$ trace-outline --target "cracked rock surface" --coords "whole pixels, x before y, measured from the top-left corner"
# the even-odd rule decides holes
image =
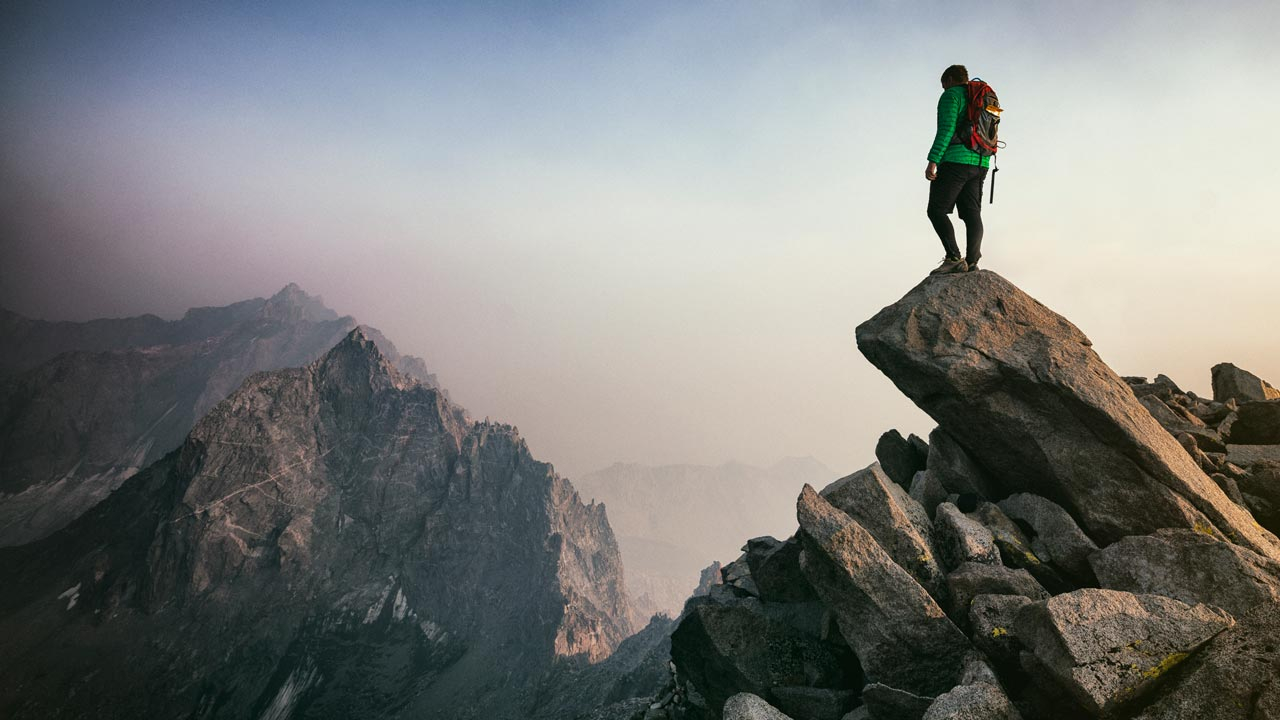
[[[1017,636],[1059,685],[1067,689],[1086,711],[1095,716],[1108,716],[1126,703],[1141,699],[1169,672],[1214,635],[1233,624],[1232,618],[1221,610],[1203,605],[1189,606],[1178,601],[1155,595],[1137,595],[1113,590],[1087,589],[1057,596],[1021,608],[1016,621]]]

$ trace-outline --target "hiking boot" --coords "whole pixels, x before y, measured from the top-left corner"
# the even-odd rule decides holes
[[[979,270],[978,263],[967,264],[967,272],[973,272]]]
[[[962,258],[956,258],[946,257],[942,262],[939,267],[930,272],[931,275],[958,273],[966,272],[968,268],[966,261]]]

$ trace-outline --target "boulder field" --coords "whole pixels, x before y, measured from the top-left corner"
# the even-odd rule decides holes
[[[1081,330],[997,274],[987,271],[929,278],[856,329],[859,350],[938,424],[927,440],[890,429],[875,443],[877,462],[821,488],[805,486],[797,501],[797,530],[789,539],[752,538],[740,558],[720,569],[724,582],[689,600],[672,636],[672,678],[661,697],[628,717],[645,720],[768,718],[772,720],[1069,720],[1095,718],[1280,718],[1280,467],[1280,396],[1268,382],[1225,362],[1212,368],[1213,399],[1183,391],[1169,378],[1120,377],[1103,362]]]

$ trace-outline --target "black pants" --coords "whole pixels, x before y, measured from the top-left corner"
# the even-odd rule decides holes
[[[979,166],[949,162],[939,164],[936,178],[931,182],[927,214],[941,240],[948,258],[960,257],[952,224],[948,217],[954,207],[966,226],[966,249],[965,258],[969,264],[975,264],[981,256],[981,243],[983,235],[983,226],[981,216],[981,205],[984,182],[988,169]]]

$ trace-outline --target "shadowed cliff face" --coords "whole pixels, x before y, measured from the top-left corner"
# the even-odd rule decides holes
[[[255,374],[195,426],[181,448],[129,480],[110,498],[62,531],[41,542],[0,552],[0,576],[13,579],[0,590],[0,629],[9,648],[1,662],[0,714],[10,717],[140,716],[285,717],[295,710],[323,716],[373,717],[401,711],[422,717],[504,716],[515,706],[518,687],[560,657],[579,656],[595,661],[607,656],[631,630],[618,550],[601,505],[583,505],[569,483],[533,457],[510,426],[471,422],[438,391],[400,374],[365,333],[357,329],[325,356],[307,367]]]
[[[125,479],[178,446],[196,421],[254,372],[303,365],[321,356],[357,324],[353,318],[340,316],[292,284],[269,299],[254,299],[225,307],[192,309],[179,321],[167,322],[153,316],[82,323],[33,321],[7,312],[0,316],[0,546],[16,545],[44,537],[70,522],[116,489]],[[395,365],[430,386],[437,384],[418,358],[402,357],[376,330],[367,330]]]

